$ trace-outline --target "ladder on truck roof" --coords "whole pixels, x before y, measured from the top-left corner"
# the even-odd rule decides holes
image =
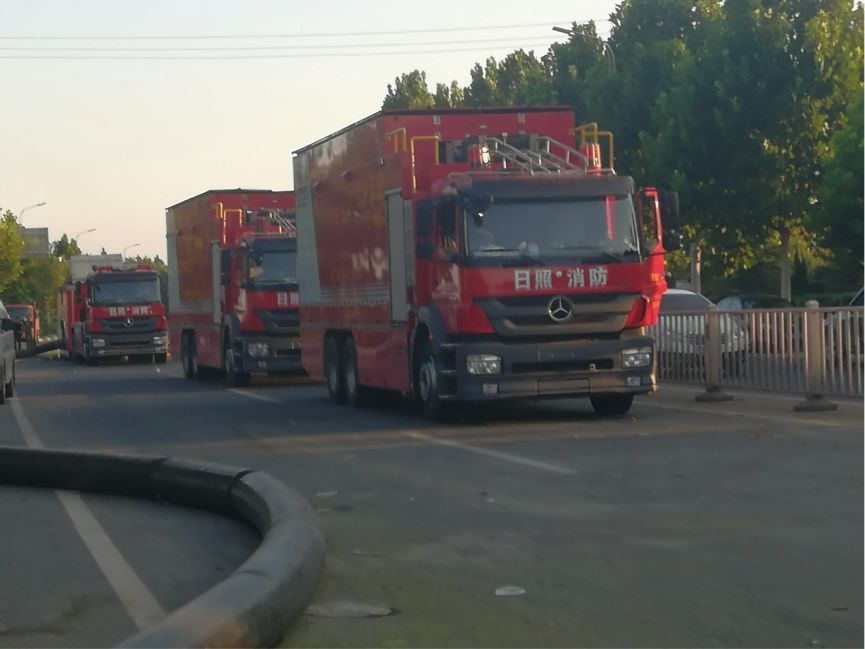
[[[481,145],[486,146],[490,156],[490,162],[499,162],[505,170],[513,168],[528,174],[549,174],[572,173],[586,174],[589,169],[590,159],[581,152],[550,137],[529,135],[528,148],[518,148],[502,138],[491,136],[483,136],[479,138]]]

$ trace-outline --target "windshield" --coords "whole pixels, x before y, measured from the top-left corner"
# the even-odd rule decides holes
[[[693,312],[699,312],[706,311],[712,302],[700,294],[692,293],[664,293],[660,308],[660,313]]]
[[[274,250],[260,251],[256,250],[249,254],[249,280],[253,285],[276,284],[297,284],[297,260],[296,251]]]
[[[9,306],[7,310],[10,317],[21,320],[27,320],[30,316],[30,312],[29,308],[25,307],[13,307]]]
[[[481,220],[467,213],[465,218],[466,248],[469,257],[491,259],[507,257],[528,257],[540,260],[559,261],[619,261],[627,259],[639,260],[639,251],[633,202],[629,196],[611,196],[561,202],[517,202],[495,203],[486,210]]]
[[[154,275],[149,275],[143,278],[105,279],[98,279],[94,281],[92,303],[96,306],[149,304],[161,302],[159,279]]]

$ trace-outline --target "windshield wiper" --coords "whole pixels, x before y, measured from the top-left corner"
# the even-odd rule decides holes
[[[626,249],[620,255],[608,249],[591,246],[557,246],[555,250],[581,251],[585,251],[594,254],[586,256],[598,256],[606,258],[615,262],[619,262],[623,261],[624,256],[630,254],[638,254],[638,250],[634,249]]]
[[[473,256],[476,258],[500,258],[503,260],[521,260],[530,262],[534,265],[544,266],[544,262],[537,258],[529,255],[517,249],[499,248],[494,249],[474,251]],[[497,253],[507,253],[503,255]]]

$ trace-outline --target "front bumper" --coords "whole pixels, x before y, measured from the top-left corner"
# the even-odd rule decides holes
[[[156,331],[145,334],[117,334],[93,336],[87,340],[86,346],[89,356],[96,357],[116,357],[128,355],[167,354],[168,350],[168,335],[160,336]],[[104,346],[97,346],[92,343],[97,339],[104,340]],[[158,337],[161,342],[155,342]]]
[[[265,336],[259,337],[240,338],[236,342],[241,349],[235,349],[235,361],[238,371],[275,373],[284,372],[297,372],[303,369],[301,364],[299,338],[295,336]],[[250,354],[250,345],[265,344],[270,348],[270,353],[266,355],[256,355]]]
[[[443,345],[439,356],[441,371],[440,397],[445,400],[472,401],[576,397],[615,393],[645,394],[655,389],[655,359],[654,344],[651,337],[645,336],[613,340],[574,340],[555,342],[509,344],[495,341]],[[500,356],[502,360],[502,373],[497,375],[471,375],[466,368],[466,357],[471,354],[488,354]],[[622,349],[652,347],[652,361],[648,366],[636,368],[623,368],[621,358]]]

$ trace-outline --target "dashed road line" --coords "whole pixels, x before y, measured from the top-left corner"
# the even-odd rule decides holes
[[[638,405],[647,408],[685,412],[699,416],[709,414],[727,417],[741,417],[764,420],[777,423],[792,424],[800,426],[812,425],[827,428],[847,429],[856,430],[855,426],[848,423],[834,421],[827,419],[818,419],[791,417],[748,412],[740,409],[736,411],[713,408],[676,406],[642,402]]]
[[[126,560],[78,493],[59,490],[55,492],[78,533],[94,560],[138,628],[142,629],[157,623],[166,617],[166,613],[152,593],[148,589]],[[20,431],[28,447],[36,449],[45,449],[44,445],[25,413],[19,399],[12,399],[10,403]]]
[[[236,394],[257,400],[262,401],[273,403],[279,403],[279,400],[265,395],[250,391],[234,388],[228,388],[227,391]]]
[[[578,473],[575,470],[562,466],[485,448],[470,445],[447,439],[439,438],[415,431],[403,432],[406,437],[455,448],[485,456],[549,472],[566,475],[572,475]]]

